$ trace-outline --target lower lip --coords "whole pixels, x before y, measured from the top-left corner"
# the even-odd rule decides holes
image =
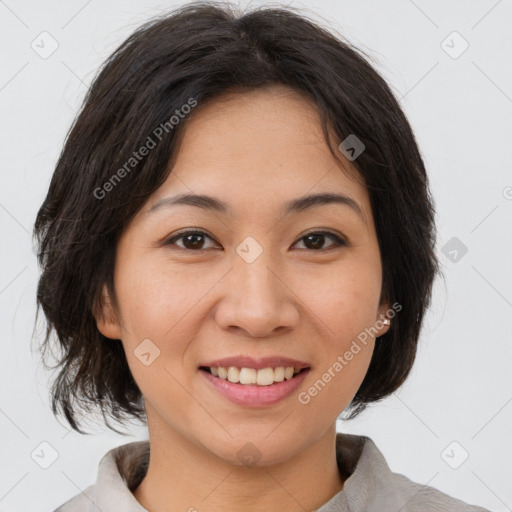
[[[291,379],[265,386],[253,385],[246,385],[235,383],[216,377],[204,370],[200,369],[200,373],[224,396],[236,404],[241,405],[255,407],[262,407],[272,405],[277,403],[291,395],[300,385],[309,373],[310,369],[301,372]]]

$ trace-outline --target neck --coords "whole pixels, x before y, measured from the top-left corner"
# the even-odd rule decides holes
[[[152,512],[196,511],[203,510],[210,512],[266,512],[270,510],[286,510],[290,512],[301,512],[318,508],[343,489],[343,481],[338,470],[335,450],[336,432],[334,424],[323,436],[293,458],[277,464],[266,466],[254,466],[234,465],[191,443],[174,431],[171,435],[162,436],[162,429],[156,429],[159,435],[150,436],[150,461],[146,476],[134,492],[134,496],[143,507]]]

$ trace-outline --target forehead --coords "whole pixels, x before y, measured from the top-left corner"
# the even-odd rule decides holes
[[[224,198],[232,205],[243,204],[257,208],[258,204],[267,204],[271,198],[281,202],[315,192],[332,192],[343,193],[357,200],[366,212],[369,206],[367,192],[358,173],[342,155],[337,160],[330,152],[322,131],[319,114],[313,102],[295,91],[281,85],[247,92],[241,92],[226,94],[196,109],[187,121],[181,146],[169,177],[156,193],[149,207],[168,194],[206,194]]]

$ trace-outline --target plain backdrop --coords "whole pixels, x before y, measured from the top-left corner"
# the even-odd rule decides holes
[[[426,164],[437,209],[438,249],[447,283],[436,283],[433,303],[424,323],[417,361],[408,382],[390,398],[373,406],[353,422],[338,421],[338,430],[370,436],[384,454],[392,470],[471,503],[499,512],[512,510],[512,344],[512,31],[512,0],[450,1],[405,0],[387,1],[317,1],[291,2],[292,6],[305,8],[314,18],[372,54],[378,61],[378,69],[392,86],[413,127]],[[52,510],[94,482],[99,460],[109,449],[127,442],[148,438],[145,426],[135,424],[128,438],[97,427],[95,435],[81,436],[51,414],[48,397],[48,376],[31,344],[38,270],[30,235],[37,210],[42,202],[67,131],[100,64],[141,22],[182,2],[129,0],[15,1],[0,1],[1,66],[0,71],[1,143],[0,214],[1,261],[0,268],[1,347],[0,370],[0,511],[43,512]]]

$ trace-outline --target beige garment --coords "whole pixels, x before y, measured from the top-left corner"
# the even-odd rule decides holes
[[[402,475],[391,471],[382,454],[369,437],[338,433],[336,437],[336,444],[338,468],[344,481],[344,488],[320,507],[317,512],[491,512],[484,508],[470,505],[449,496],[434,488],[415,483]],[[138,487],[146,472],[149,459],[149,441],[138,441],[122,445],[111,450],[101,459],[96,482],[58,508],[53,512],[148,512],[133,496],[132,491]],[[201,510],[205,507],[195,507]]]

